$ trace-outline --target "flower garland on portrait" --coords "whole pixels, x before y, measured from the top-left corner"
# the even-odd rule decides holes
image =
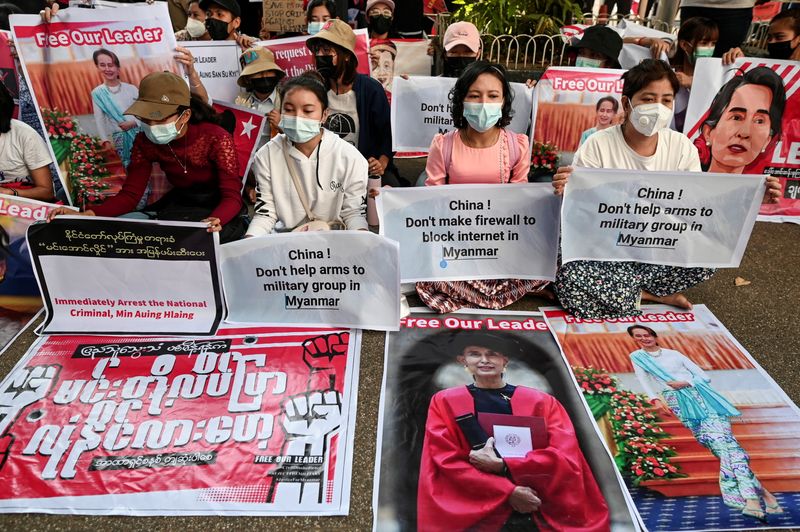
[[[611,426],[617,450],[615,461],[620,471],[632,479],[633,484],[638,486],[642,482],[647,480],[685,477],[670,461],[671,457],[677,455],[672,447],[659,441],[668,436],[657,424],[660,420],[645,396],[620,389],[616,379],[603,370],[587,367],[573,367],[573,374],[596,421],[607,415]]]

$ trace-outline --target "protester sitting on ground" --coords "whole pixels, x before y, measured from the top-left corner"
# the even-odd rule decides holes
[[[355,53],[356,37],[351,27],[342,20],[334,19],[328,21],[320,32],[306,41],[308,48],[314,54],[317,70],[323,78],[328,88],[328,98],[330,109],[324,124],[325,128],[357,147],[369,164],[369,176],[383,176],[383,185],[400,186],[399,177],[392,164],[393,153],[391,149],[392,141],[389,103],[383,88],[378,81],[357,72],[358,60]]]
[[[205,11],[200,6],[200,0],[192,0],[189,2],[187,22],[185,28],[175,32],[175,37],[177,41],[211,40],[211,36],[209,35],[205,25],[206,15]]]
[[[255,110],[267,117],[269,121],[269,127],[265,127],[261,138],[258,144],[259,148],[278,132],[278,123],[280,119],[280,107],[278,93],[278,85],[285,76],[285,72],[275,63],[274,55],[272,51],[265,47],[254,47],[243,52],[240,57],[241,74],[237,81],[238,85],[246,91],[235,99],[235,103]]]
[[[254,217],[247,231],[247,236],[261,236],[276,231],[311,231],[342,227],[351,230],[367,230],[366,210],[367,177],[368,163],[355,147],[321,126],[329,115],[327,86],[317,72],[309,71],[284,83],[280,88],[282,107],[281,128],[283,132],[275,137],[256,153],[253,169],[258,185]]]
[[[476,61],[480,55],[482,47],[480,32],[471,22],[462,21],[451,24],[445,32],[442,43],[445,52],[444,67],[444,76],[458,78],[466,67]]]
[[[449,133],[436,135],[431,144],[426,167],[427,177],[425,185],[527,183],[530,164],[528,137],[505,129],[511,123],[513,93],[502,66],[482,61],[478,61],[468,66],[456,82],[450,94],[451,113],[455,129]],[[451,312],[463,307],[501,309],[522,298],[526,293],[539,291],[549,283],[542,281],[503,279],[497,280],[426,282],[416,283],[417,293],[426,305],[442,313]]]
[[[768,30],[767,50],[770,59],[779,59],[800,60],[800,8],[792,8],[781,12],[771,20]],[[723,64],[732,64],[737,58],[746,56],[740,48],[733,48],[723,55]]]
[[[579,145],[583,144],[595,132],[600,131],[612,126],[619,111],[619,103],[615,97],[611,96],[606,96],[599,99],[596,104],[596,125],[584,131],[581,135]]]
[[[577,54],[574,65],[578,67],[609,68],[620,68],[618,58],[623,46],[623,39],[617,32],[607,26],[596,25],[586,28],[580,40],[574,43],[569,49]]]
[[[328,20],[338,18],[336,8],[336,2],[333,0],[311,0],[306,9],[307,34],[314,36],[321,31],[322,27]]]
[[[390,31],[392,27],[395,5],[394,1],[390,0],[368,0],[366,7],[366,13],[368,22],[369,36],[370,40],[383,40],[399,37],[395,33]]]
[[[4,194],[45,201],[53,201],[53,185],[51,172],[49,167],[52,158],[45,142],[31,126],[12,118],[15,107],[13,97],[4,84],[0,83],[0,194]]]
[[[124,113],[136,116],[142,122],[143,134],[138,135],[134,143],[126,179],[120,192],[99,205],[90,207],[81,214],[103,216],[122,216],[187,221],[202,221],[207,223],[209,232],[221,231],[220,238],[223,243],[237,239],[244,234],[245,226],[237,154],[232,136],[218,125],[219,118],[211,108],[190,92],[182,78],[170,72],[158,72],[147,75],[140,83],[138,99]],[[148,184],[154,162],[158,163],[173,188],[162,198],[139,211],[133,212]],[[74,212],[62,208],[54,210],[50,217]]]
[[[683,131],[685,117],[697,59],[703,57],[712,57],[719,34],[718,26],[713,20],[702,17],[694,17],[684,22],[680,27],[677,38],[677,46],[671,63],[676,72],[681,87],[676,95],[674,106],[674,118],[672,128],[678,131]]]
[[[627,115],[623,124],[595,133],[575,152],[574,167],[621,169],[648,171],[680,171],[699,172],[701,168],[697,152],[688,137],[669,129],[675,95],[679,88],[679,80],[666,62],[647,58],[623,75],[622,105]],[[631,262],[622,262],[577,260],[561,265],[556,276],[556,294],[563,307],[576,316],[583,318],[608,318],[640,315],[640,300],[646,300],[691,309],[691,303],[681,292],[711,277],[715,270],[707,268],[687,268]],[[561,167],[553,179],[555,194],[562,194],[573,167]],[[780,184],[776,178],[767,178],[765,201],[775,202],[780,194]]]

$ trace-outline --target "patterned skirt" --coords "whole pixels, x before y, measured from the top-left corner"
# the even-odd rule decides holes
[[[662,394],[667,405],[686,427],[690,429],[693,435],[698,442],[712,452],[720,461],[719,483],[724,503],[730,507],[740,509],[744,508],[747,499],[758,499],[762,491],[762,487],[752,471],[749,464],[750,458],[733,435],[729,419],[711,412],[704,420],[687,419],[683,416],[679,406],[676,392],[667,390]],[[700,404],[705,404],[702,398],[693,388],[690,392]]]
[[[495,280],[451,281],[416,282],[416,290],[419,296],[428,307],[440,313],[448,313],[463,308],[484,308],[496,310],[504,308],[520,299],[529,293],[540,292],[548,285],[549,281],[509,279]]]
[[[686,268],[630,262],[586,261],[573,261],[560,266],[554,284],[558,300],[564,308],[576,317],[593,319],[637,316],[641,314],[639,307],[642,289],[660,297],[680,292],[708,279],[714,274],[715,270],[710,268]]]

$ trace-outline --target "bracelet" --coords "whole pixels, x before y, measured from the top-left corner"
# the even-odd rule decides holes
[[[18,191],[14,188],[9,189],[11,190],[13,196],[19,196],[19,195]]]

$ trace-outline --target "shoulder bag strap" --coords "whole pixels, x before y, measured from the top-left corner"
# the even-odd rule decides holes
[[[283,150],[284,158],[292,180],[302,205],[309,221],[314,221],[316,219],[309,206],[308,200],[302,187],[301,182],[294,169],[288,153],[292,145],[287,136],[285,139],[285,145]]]

